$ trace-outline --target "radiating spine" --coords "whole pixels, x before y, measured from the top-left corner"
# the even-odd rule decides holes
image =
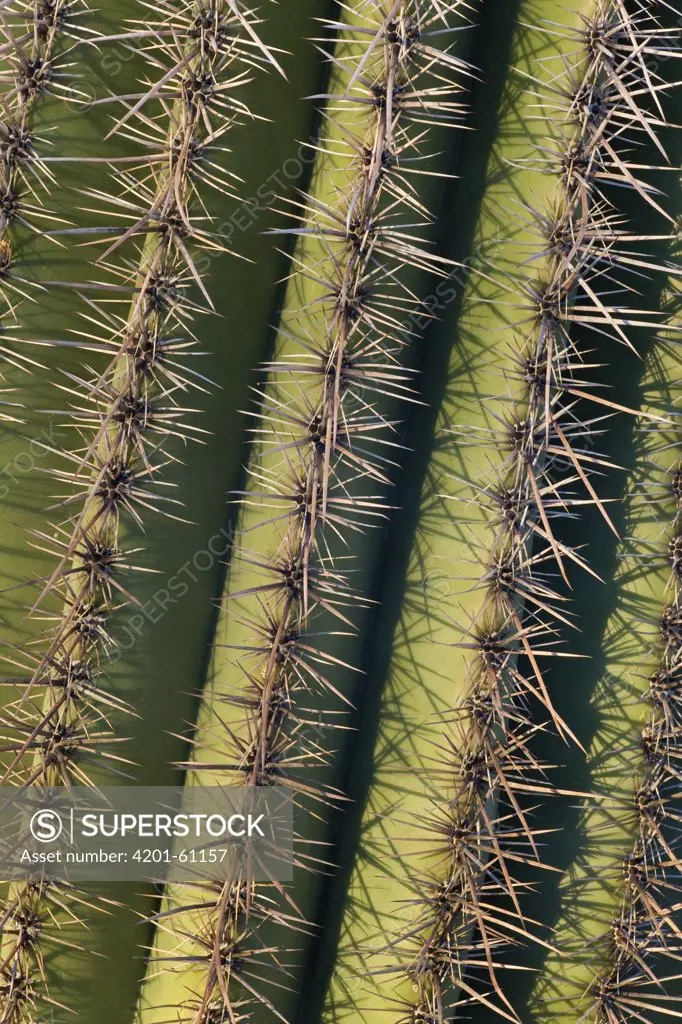
[[[41,581],[33,611],[55,622],[38,654],[31,648],[9,657],[30,673],[20,698],[4,712],[5,749],[10,756],[3,782],[16,786],[90,783],[92,766],[119,773],[123,762],[108,717],[125,709],[123,703],[100,686],[114,642],[106,629],[109,613],[132,600],[122,578],[133,566],[135,551],[125,552],[119,544],[123,517],[140,526],[145,509],[172,510],[174,503],[154,487],[172,452],[166,450],[169,438],[190,439],[198,430],[181,422],[187,411],[180,402],[188,392],[208,386],[201,374],[182,364],[197,344],[190,321],[213,306],[196,264],[196,250],[226,251],[208,219],[198,190],[201,182],[233,195],[232,178],[216,162],[226,130],[249,113],[239,98],[239,89],[258,68],[280,65],[258,37],[259,17],[240,2],[219,0],[210,3],[158,4],[151,20],[143,19],[113,37],[98,37],[100,47],[116,40],[144,53],[155,77],[133,98],[125,96],[126,111],[109,134],[124,132],[141,144],[141,156],[132,161],[112,156],[114,192],[92,192],[98,212],[110,205],[112,225],[54,229],[54,238],[84,235],[107,239],[97,263],[114,283],[71,282],[75,291],[100,293],[89,302],[80,344],[84,352],[105,353],[104,371],[72,378],[66,390],[74,397],[65,415],[85,440],[83,450],[64,449],[65,469],[54,476],[72,492],[58,504],[70,517],[51,535],[40,532],[35,542],[53,555],[58,565],[48,580]],[[79,896],[68,887],[31,885],[12,887],[3,914],[3,1024],[29,1019],[39,1002],[51,1000],[44,987],[43,946],[62,916],[77,922]],[[197,301],[189,293],[192,287],[204,297]],[[120,104],[117,95],[106,102]]]
[[[653,150],[662,121],[649,64],[672,51],[651,14],[616,3],[584,3],[575,15],[561,6],[526,5],[518,45],[529,49],[517,70],[528,85],[524,100],[509,86],[509,122],[501,126],[511,182],[506,192],[502,169],[492,166],[489,176],[507,209],[485,199],[480,242],[495,220],[502,236],[496,260],[473,270],[458,340],[469,359],[452,352],[453,398],[444,406],[425,496],[439,488],[465,511],[439,523],[426,496],[409,580],[427,564],[452,581],[453,593],[417,597],[409,584],[383,714],[375,771],[343,933],[340,969],[330,991],[326,1020],[440,1021],[472,1004],[510,1020],[521,1020],[506,991],[505,974],[519,965],[515,951],[533,941],[552,949],[551,939],[524,910],[525,869],[543,867],[543,822],[531,820],[538,804],[557,792],[533,749],[539,730],[578,740],[554,709],[544,659],[576,654],[558,647],[558,637],[573,625],[566,593],[552,575],[568,584],[571,564],[593,572],[582,552],[560,541],[556,524],[567,515],[578,518],[581,505],[595,504],[614,532],[608,508],[595,490],[598,476],[610,463],[592,446],[614,413],[633,412],[599,392],[590,364],[601,357],[602,335],[632,348],[631,327],[656,328],[664,319],[635,300],[639,268],[667,272],[647,254],[652,238],[629,231],[613,185],[635,190],[654,211],[662,212],[658,197],[646,182],[647,164],[630,164],[633,140]],[[443,648],[449,644],[472,655],[428,654],[423,638],[434,625]],[[506,396],[490,396],[493,357],[506,380]],[[539,125],[521,147],[513,131],[522,117]],[[515,238],[505,223],[510,204],[518,226]],[[459,375],[471,383],[471,396],[456,386]],[[409,680],[408,665],[431,670]],[[535,173],[558,183],[545,192]],[[480,389],[477,408],[465,404]]]
[[[344,798],[324,777],[332,759],[325,737],[350,705],[338,675],[353,671],[333,650],[338,635],[353,631],[365,597],[354,588],[345,564],[357,552],[360,535],[387,515],[386,489],[399,449],[396,421],[401,402],[415,397],[403,355],[416,333],[409,319],[419,311],[419,279],[446,266],[425,248],[424,229],[431,221],[421,187],[435,127],[461,121],[464,108],[459,98],[471,69],[451,50],[454,31],[466,27],[467,4],[395,3],[345,4],[344,21],[327,25],[339,37],[333,57],[335,79],[327,100],[326,124],[312,193],[297,205],[299,242],[275,359],[266,367],[270,378],[259,395],[258,457],[251,462],[251,485],[245,493],[239,548],[233,559],[224,626],[219,632],[230,651],[205,699],[190,769],[191,778],[260,786],[287,784],[313,816],[326,815],[325,807]],[[143,1022],[166,1020],[177,1004],[194,1024],[233,1018],[257,1003],[281,1018],[287,970],[277,948],[261,936],[279,922],[304,943],[307,926],[294,892],[238,881],[197,901],[195,893],[172,890],[159,930],[141,1012]],[[326,852],[302,840],[296,863],[301,872],[323,866]]]

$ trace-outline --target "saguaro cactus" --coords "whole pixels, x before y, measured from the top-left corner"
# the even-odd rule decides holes
[[[256,6],[237,0],[101,8],[8,2],[1,10],[0,266],[5,326],[2,451],[37,451],[42,471],[8,485],[0,515],[9,555],[3,578],[3,784],[18,788],[158,782],[288,789],[295,805],[294,880],[169,883],[163,892],[16,882],[3,888],[0,999],[1,1024],[80,1018],[139,1023],[441,1024],[458,1019],[653,1024],[678,1016],[680,936],[678,711],[680,624],[679,279],[680,69],[682,10],[664,0],[295,0]],[[126,996],[98,1005],[85,925]],[[139,914],[146,964],[115,928]],[[213,351],[239,352],[239,369]],[[226,541],[216,554],[205,528]],[[205,577],[194,555],[209,552]]]

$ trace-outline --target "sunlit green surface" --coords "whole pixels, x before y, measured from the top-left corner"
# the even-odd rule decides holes
[[[324,1017],[328,1022],[363,1021],[385,1024],[408,1018],[418,991],[401,966],[418,946],[418,931],[411,942],[399,939],[414,932],[420,878],[441,878],[445,864],[442,845],[427,823],[438,819],[449,791],[449,775],[452,711],[468,690],[473,678],[472,652],[456,646],[473,623],[479,624],[484,595],[476,582],[487,568],[493,529],[489,514],[472,500],[473,486],[493,481],[507,454],[499,443],[491,446],[490,431],[502,436],[502,425],[524,394],[516,378],[516,358],[524,346],[524,329],[514,325],[524,318],[522,282],[542,277],[542,263],[522,266],[538,240],[521,215],[523,206],[550,207],[558,187],[556,179],[521,166],[548,134],[553,112],[537,104],[529,118],[527,84],[518,73],[509,71],[501,102],[499,132],[486,172],[486,185],[472,248],[473,268],[455,322],[444,313],[452,344],[447,383],[436,426],[433,451],[422,490],[419,518],[409,563],[401,612],[394,634],[391,660],[381,702],[379,732],[372,763],[372,780],[361,826],[357,858],[342,920],[339,950]],[[528,75],[559,72],[563,53],[572,55],[576,41],[534,30],[541,16],[568,27],[577,26],[579,13],[592,10],[589,2],[570,12],[561,4],[522,4],[510,64]]]
[[[241,666],[250,667],[249,655],[235,654],[235,647],[254,645],[254,628],[246,619],[258,613],[255,605],[244,601],[228,603],[219,618],[208,686],[199,718],[195,757],[197,761],[232,760],[235,747],[225,738],[225,728],[243,738],[248,736],[249,723],[240,706],[225,701],[246,692]],[[350,609],[353,629],[324,613],[317,613],[311,626],[311,645],[325,654],[321,670],[330,676],[341,694],[311,692],[303,700],[308,716],[337,721],[347,730],[349,710],[368,683],[355,669],[369,622],[367,608]],[[302,929],[287,932],[271,924],[256,928],[254,943],[268,947],[276,943],[284,948],[279,958],[286,968],[279,977],[266,969],[259,972],[254,984],[288,1020],[296,1020],[302,1012],[300,988],[316,941]],[[370,108],[341,109],[332,99],[325,137],[333,151],[316,165],[313,191],[317,200],[337,205],[356,171],[355,159],[340,144],[349,137],[367,140],[371,114]],[[327,290],[307,274],[295,274],[288,289],[276,352],[279,359],[300,359],[302,348],[286,334],[322,339],[325,322],[317,310]],[[362,595],[369,594],[384,552],[385,516],[364,534],[349,533],[347,549],[333,535],[330,542],[341,571],[349,571],[349,584]],[[287,527],[277,503],[271,508],[257,500],[246,506],[240,519],[238,542],[254,561],[268,561],[279,549]],[[170,1006],[197,997],[207,968],[201,966],[160,975],[145,986],[141,1019],[146,1024],[165,1021]],[[313,738],[328,759],[296,773],[317,786],[336,786],[353,745],[348,732],[325,727]],[[299,853],[333,863],[328,808],[308,802],[308,810],[298,809],[296,821],[302,837]],[[419,170],[449,171],[458,145],[457,132],[434,130],[419,149],[434,155],[419,164]],[[303,917],[313,922],[326,881],[322,875],[297,870],[292,896]],[[241,558],[231,564],[226,593],[240,592],[259,583],[264,574]],[[443,181],[407,175],[432,214],[438,213]],[[292,404],[307,393],[317,405],[316,382],[292,374],[292,381],[278,387],[277,394]],[[281,454],[264,447],[255,456],[259,470],[284,477],[287,465]],[[350,484],[353,497],[381,495],[390,513],[390,494],[383,483],[360,478]],[[428,279],[412,268],[399,268],[400,277],[416,296],[427,296]],[[297,260],[311,268],[324,252],[319,242],[307,238],[297,251]],[[417,352],[399,349],[412,339],[393,342],[386,341],[394,359],[413,365]],[[378,405],[386,417],[400,419],[407,413],[398,402],[379,395]],[[156,941],[161,952],[180,948],[177,936],[161,931]],[[455,42],[457,53],[468,53],[473,41],[471,30]],[[188,913],[175,925],[190,934],[200,923]],[[418,225],[415,235],[433,239],[438,227]],[[337,74],[334,91],[338,95],[348,83],[348,75]],[[287,438],[295,432],[276,424],[270,442],[278,431]],[[392,446],[400,440],[398,428],[386,436]],[[384,457],[397,460],[401,449],[386,450]],[[255,1014],[267,1017],[270,1012],[256,1005]],[[402,220],[411,224],[417,218],[409,212]],[[222,781],[242,781],[217,772]],[[248,487],[257,491],[262,485],[252,479]],[[342,666],[330,665],[333,657],[342,659]],[[206,771],[198,779],[204,783],[212,776]],[[314,755],[302,759],[313,763]]]

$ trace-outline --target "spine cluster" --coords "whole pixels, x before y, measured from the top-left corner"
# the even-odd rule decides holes
[[[669,419],[667,425],[642,424],[639,431],[638,464],[643,463],[643,474],[635,473],[636,486],[631,498],[631,514],[636,525],[655,524],[655,538],[639,549],[630,541],[623,557],[625,561],[633,557],[640,562],[632,574],[636,583],[651,570],[658,574],[663,557],[670,569],[666,590],[667,602],[657,622],[646,613],[634,622],[635,641],[642,651],[653,652],[659,664],[649,678],[644,697],[649,707],[641,732],[639,749],[625,748],[634,773],[634,793],[627,803],[614,792],[607,795],[612,814],[636,835],[632,849],[622,860],[621,890],[609,932],[598,942],[599,964],[588,992],[580,995],[588,1007],[584,1017],[598,1024],[618,1024],[632,1020],[649,1022],[679,1014],[675,987],[679,979],[678,961],[682,934],[682,862],[679,851],[682,666],[682,537],[679,530],[682,507],[682,464],[679,458],[679,414],[676,407],[679,393],[679,286],[673,283],[668,324],[655,345],[649,368],[649,397]],[[599,835],[587,822],[588,835],[598,845]],[[670,265],[669,270],[679,276],[679,268]],[[659,545],[668,536],[667,551]]]
[[[635,1019],[650,1022],[660,1015],[675,1015],[678,1001],[672,984],[680,978],[677,967],[682,931],[680,924],[682,868],[679,852],[679,793],[681,660],[682,652],[682,616],[678,521],[680,505],[679,483],[680,469],[677,459],[667,481],[677,507],[668,553],[671,569],[669,586],[670,600],[659,619],[662,650],[659,669],[650,676],[646,697],[651,707],[641,733],[641,752],[643,756],[630,812],[634,818],[636,837],[632,850],[622,860],[623,890],[610,930],[600,947],[607,952],[586,997],[588,1008],[585,1018],[600,1024],[617,1024]],[[661,494],[647,495],[653,504],[660,505]]]
[[[17,322],[19,306],[27,299],[27,281],[22,275],[20,258],[13,236],[17,225],[40,235],[57,219],[47,207],[52,176],[41,154],[43,141],[33,131],[35,107],[45,95],[76,103],[85,99],[78,88],[72,52],[84,39],[93,38],[97,33],[80,23],[89,10],[78,0],[37,0],[4,5],[0,32],[2,111],[0,118],[0,286],[7,315]],[[6,899],[0,914],[0,1022],[7,1024],[30,1019],[35,1002],[35,978],[44,977],[44,959],[39,943],[44,917],[58,913],[60,903],[51,899],[48,885],[30,885]],[[4,344],[1,349],[4,359],[24,369],[31,363],[12,345]],[[17,724],[11,712],[2,719],[3,731],[9,725],[14,740]],[[10,420],[17,418],[9,409],[0,418]],[[15,407],[21,403],[12,401],[2,405]]]
[[[139,159],[111,157],[112,189],[91,194],[99,210],[112,211],[108,223],[52,231],[52,235],[85,235],[106,245],[96,262],[109,279],[101,285],[71,282],[76,291],[100,290],[89,302],[85,329],[77,332],[83,352],[103,355],[103,369],[71,380],[67,390],[74,398],[65,414],[84,444],[81,450],[62,450],[63,466],[53,473],[67,493],[56,507],[67,516],[51,534],[37,534],[37,544],[54,557],[56,565],[48,581],[41,581],[33,612],[48,622],[43,645],[10,655],[25,675],[15,681],[22,694],[3,714],[4,749],[9,758],[3,784],[15,786],[89,784],[94,765],[114,772],[120,761],[110,717],[125,707],[103,684],[113,644],[107,625],[112,612],[135,599],[126,589],[125,576],[134,568],[120,542],[121,527],[140,526],[146,510],[171,512],[174,503],[158,490],[159,477],[173,455],[168,442],[191,439],[196,428],[184,425],[186,394],[207,384],[185,361],[197,347],[191,320],[213,307],[195,260],[199,251],[225,252],[223,243],[214,233],[201,198],[202,183],[231,194],[232,180],[220,163],[224,133],[249,114],[238,94],[255,69],[278,64],[257,36],[258,19],[252,10],[236,0],[200,2],[163,4],[116,36],[97,39],[101,46],[114,39],[145,57],[151,73],[136,96],[107,98],[111,104],[125,103],[126,112],[113,125],[111,135],[123,132],[141,145]],[[30,885],[12,889],[2,914],[2,1024],[32,1020],[37,1004],[51,1001],[44,987],[43,949],[64,913],[75,921],[68,888]],[[12,171],[7,187],[14,187],[18,171]],[[43,24],[37,21],[36,46]]]
[[[450,801],[424,823],[425,842],[448,864],[443,877],[413,880],[420,912],[409,932],[392,938],[393,976],[409,976],[417,993],[400,1020],[431,1023],[472,1002],[508,1020],[520,1020],[505,991],[504,972],[514,966],[514,949],[533,941],[552,947],[523,910],[525,868],[548,868],[540,853],[542,830],[531,824],[532,810],[544,797],[558,793],[532,749],[539,730],[552,730],[565,741],[578,741],[552,705],[544,658],[561,656],[559,634],[573,623],[560,580],[567,586],[572,563],[594,574],[582,552],[564,545],[556,534],[560,518],[579,515],[581,505],[596,505],[615,533],[607,508],[595,489],[595,479],[609,461],[595,449],[595,441],[611,414],[632,412],[600,394],[590,375],[590,352],[599,351],[604,336],[631,348],[630,327],[660,327],[662,315],[637,308],[636,276],[658,269],[647,256],[647,238],[630,231],[617,205],[623,187],[638,194],[655,216],[666,216],[646,178],[647,165],[631,153],[661,146],[657,134],[665,122],[659,103],[661,87],[653,65],[675,50],[675,40],[662,32],[654,13],[608,0],[574,34],[575,64],[553,66],[531,83],[536,107],[557,123],[555,138],[528,162],[559,179],[555,204],[546,211],[527,206],[519,215],[536,227],[541,244],[526,265],[543,267],[539,275],[525,271],[505,287],[514,317],[513,340],[519,352],[514,396],[498,432],[476,441],[509,451],[492,482],[474,483],[471,499],[490,511],[490,561],[484,577],[471,582],[482,590],[481,611],[460,645],[473,651],[472,680],[443,746],[451,766],[440,770],[441,786],[455,781]],[[643,846],[632,862],[633,886],[642,876],[638,864],[648,850],[663,874],[669,870],[671,853],[653,825],[666,797],[652,787],[654,777],[670,789],[675,771],[669,759],[667,768],[657,768],[642,790]],[[658,752],[671,720],[659,715],[649,728],[648,750]],[[630,957],[630,968],[642,979],[647,970]],[[458,445],[469,444],[464,429],[456,432]],[[605,1011],[600,1021],[624,1020]]]
[[[294,258],[294,281],[313,282],[305,301],[280,332],[278,357],[265,366],[269,380],[259,392],[258,433],[261,458],[252,460],[251,484],[242,501],[267,510],[242,538],[233,562],[246,568],[254,585],[228,594],[228,613],[239,616],[252,635],[250,646],[236,653],[236,680],[227,700],[244,711],[242,728],[213,731],[208,746],[217,751],[215,762],[198,755],[187,767],[201,777],[258,787],[282,784],[291,788],[302,806],[317,815],[344,796],[333,787],[315,783],[314,770],[331,762],[331,753],[319,737],[338,722],[339,710],[314,720],[304,703],[320,693],[339,702],[341,712],[350,705],[334,679],[335,670],[349,668],[325,650],[324,637],[353,629],[353,611],[364,603],[344,568],[355,534],[372,526],[386,514],[385,493],[398,441],[395,422],[384,410],[414,396],[403,356],[414,336],[409,317],[420,309],[414,282],[422,273],[441,273],[444,264],[426,250],[420,228],[431,220],[417,188],[433,126],[458,124],[463,116],[462,94],[468,67],[450,51],[454,26],[462,28],[466,4],[406,0],[390,4],[378,2],[349,4],[344,21],[327,23],[336,38],[331,93],[325,96],[327,127],[318,148],[332,175],[329,196],[314,192],[297,203],[299,247]],[[207,965],[185,1010],[193,1024],[241,1019],[242,1008],[259,1001],[270,1010],[286,970],[276,949],[261,947],[257,930],[267,921],[305,930],[293,897],[282,893],[281,886],[248,884],[240,880],[224,887],[202,906],[200,929],[187,940],[187,894],[175,893],[165,926],[175,917],[177,970],[200,957]],[[269,531],[268,555],[254,553],[253,530]],[[303,852],[297,859],[297,869],[314,869],[316,858]]]
[[[37,151],[39,141],[32,132],[33,109],[40,96],[47,94],[75,102],[82,98],[74,74],[73,62],[69,58],[74,47],[94,33],[79,23],[87,8],[78,0],[38,0],[31,2],[18,1],[6,6],[3,11],[0,50],[3,62],[0,78],[3,88],[0,127],[0,236],[3,241],[2,272],[7,272],[11,263],[11,251],[7,237],[8,230],[15,221],[38,231],[49,215],[44,206],[48,173]]]
[[[24,279],[13,231],[18,226],[40,235],[57,219],[47,204],[53,177],[45,158],[46,140],[36,135],[34,128],[34,111],[42,97],[51,96],[76,105],[87,97],[80,90],[72,51],[84,40],[96,36],[95,31],[82,23],[83,16],[90,12],[82,0],[20,0],[5,5],[0,26],[0,76],[1,102],[0,125],[0,292],[2,296],[4,328],[16,326],[18,308],[30,295],[32,281]],[[25,369],[31,363],[11,345],[3,344],[0,349],[5,360]],[[8,408],[0,419],[17,419],[9,407],[21,404],[11,401],[1,403]]]

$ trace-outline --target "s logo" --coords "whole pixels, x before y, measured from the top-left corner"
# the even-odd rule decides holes
[[[55,841],[61,834],[63,830],[63,822],[60,814],[57,811],[46,809],[35,812],[30,821],[30,831],[34,838],[39,842],[46,843]]]

